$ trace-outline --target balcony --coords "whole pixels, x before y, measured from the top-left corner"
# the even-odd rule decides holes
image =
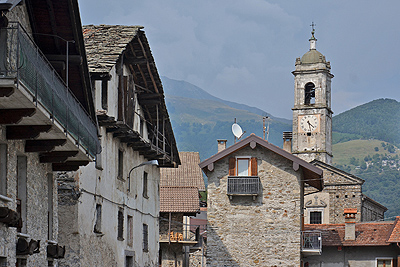
[[[308,256],[315,255],[321,255],[322,251],[322,239],[321,232],[313,231],[303,231],[301,234],[301,250],[304,256],[305,255],[310,255]]]
[[[257,196],[259,195],[260,187],[260,180],[258,176],[229,176],[228,178],[227,191],[227,195],[229,195],[231,199],[233,195],[234,196],[253,196],[253,199]]]
[[[9,23],[9,27],[0,29],[0,109],[3,114],[10,114],[10,118],[1,120],[1,124],[7,125],[7,139],[30,140],[40,137],[34,145],[34,151],[27,149],[28,141],[25,148],[26,152],[51,152],[56,146],[67,153],[59,151],[55,154],[46,154],[46,160],[56,157],[58,161],[54,162],[53,169],[59,170],[56,166],[62,167],[67,159],[75,161],[74,166],[79,165],[90,158],[94,158],[96,154],[100,152],[100,145],[98,139],[96,125],[51,65],[19,23]],[[38,145],[49,147],[43,150],[36,149]]]

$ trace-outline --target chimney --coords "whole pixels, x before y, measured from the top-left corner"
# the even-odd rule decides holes
[[[345,224],[345,240],[355,240],[356,238],[355,233],[355,229],[356,219],[357,209],[355,208],[346,208],[345,210],[344,208]]]
[[[283,132],[283,149],[288,152],[291,153],[292,153],[292,132],[290,131],[285,131],[287,132]]]
[[[226,149],[226,144],[227,140],[225,139],[219,139],[217,140],[218,144],[218,152],[220,152],[225,149]]]

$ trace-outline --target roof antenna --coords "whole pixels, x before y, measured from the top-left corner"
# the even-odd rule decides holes
[[[240,138],[244,135],[245,131],[242,131],[242,129],[236,122],[236,117],[234,120],[234,124],[232,126],[232,132],[234,136],[234,143],[236,143],[236,140],[240,140]]]
[[[269,132],[270,120],[269,116],[264,116],[263,119],[263,139],[267,141],[268,141],[269,136]],[[266,121],[267,123],[267,128],[265,125]],[[265,137],[266,135],[266,139]]]

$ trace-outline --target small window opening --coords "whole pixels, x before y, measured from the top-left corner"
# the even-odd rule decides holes
[[[131,256],[126,256],[126,267],[133,267],[134,266],[133,263],[133,257]]]
[[[315,104],[315,85],[312,83],[307,83],[305,87],[305,105],[311,105]]]
[[[143,224],[143,250],[144,252],[148,252],[148,226],[147,224]]]
[[[144,198],[148,198],[148,173],[146,172],[144,172],[143,177],[143,196]]]
[[[127,242],[128,246],[133,246],[133,217],[129,215],[127,217]]]
[[[310,224],[322,224],[322,212],[320,211],[313,211],[315,212],[310,212]]]
[[[2,195],[6,196],[7,194],[7,145],[5,144],[0,144],[0,195]]]
[[[96,218],[94,228],[94,232],[97,233],[101,233],[101,229],[102,215],[102,205],[98,204],[96,204]]]
[[[103,109],[106,110],[108,109],[108,80],[102,80],[101,83],[102,86],[101,91],[101,104]]]
[[[124,240],[123,235],[123,229],[124,219],[123,210],[121,209],[119,209],[117,218],[118,220],[117,235],[117,239],[121,241]]]
[[[122,150],[118,150],[118,177],[119,179],[123,179],[123,152]]]

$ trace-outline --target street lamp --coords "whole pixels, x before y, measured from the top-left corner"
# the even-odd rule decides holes
[[[158,160],[153,160],[145,162],[144,162],[134,167],[129,171],[128,178],[127,177],[128,181],[128,191],[130,191],[130,176],[132,171],[137,168],[145,165],[151,165],[158,166]]]

